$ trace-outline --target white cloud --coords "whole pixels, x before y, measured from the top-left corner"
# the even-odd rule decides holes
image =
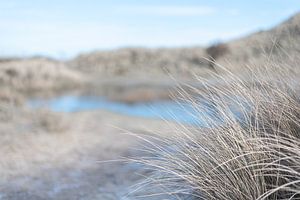
[[[217,12],[216,8],[207,6],[123,6],[122,7],[118,7],[115,11],[119,13],[123,13],[130,14],[138,15],[167,16],[182,16],[180,17],[187,16],[202,16],[211,15]]]

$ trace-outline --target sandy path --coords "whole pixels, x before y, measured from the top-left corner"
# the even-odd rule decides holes
[[[118,159],[123,156],[129,156],[136,155],[140,153],[132,148],[140,148],[140,142],[136,137],[128,135],[116,127],[137,133],[144,133],[150,130],[163,132],[168,130],[168,125],[162,121],[145,119],[123,116],[103,111],[92,111],[56,115],[53,117],[51,113],[34,114],[30,112],[19,116],[1,125],[1,130],[7,134],[13,131],[13,135],[9,137],[6,135],[7,140],[0,152],[4,154],[4,148],[9,149],[10,154],[2,155],[1,168],[2,181],[0,181],[0,199],[11,199],[15,200],[30,199],[108,199],[135,199],[126,195],[130,191],[130,187],[140,181],[142,177],[137,173],[147,175],[147,171],[140,168],[137,164],[121,162],[101,162],[104,161]],[[40,120],[45,117],[49,118],[50,115],[52,117],[48,125],[48,133],[44,127],[36,128],[35,120]],[[56,129],[52,130],[51,126],[57,127],[64,120],[64,127],[59,134]],[[19,126],[32,128],[17,131]]]

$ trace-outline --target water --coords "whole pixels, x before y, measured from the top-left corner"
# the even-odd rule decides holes
[[[180,103],[173,101],[167,100],[169,101],[144,102],[140,103],[130,104],[119,102],[111,101],[106,99],[102,97],[84,96],[63,96],[52,99],[45,100],[41,99],[34,99],[29,102],[30,107],[37,108],[42,107],[46,107],[56,112],[74,112],[99,109],[110,111],[131,116],[143,117],[148,118],[161,119],[174,121],[182,123],[201,124],[201,121],[199,117],[199,112],[196,111],[193,106],[187,103]],[[209,113],[201,113],[202,116]]]

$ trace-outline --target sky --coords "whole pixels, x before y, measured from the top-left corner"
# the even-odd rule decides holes
[[[98,50],[105,50],[128,47],[147,47],[152,48],[163,47],[206,46],[218,41],[224,42],[236,38],[258,31],[268,29],[283,21],[300,10],[300,0],[217,0],[108,0],[0,0],[0,56],[46,56],[64,59],[74,57],[80,53]]]

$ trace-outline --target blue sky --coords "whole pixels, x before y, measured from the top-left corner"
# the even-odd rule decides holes
[[[144,47],[171,47],[208,45],[215,41],[225,41],[235,38],[260,30],[269,28],[286,19],[300,10],[300,0],[251,0],[246,1],[238,0],[206,0],[105,0],[19,0],[0,0],[0,56],[20,56],[43,55],[61,58],[69,58],[83,52],[87,52],[99,49],[110,49],[133,46]]]

